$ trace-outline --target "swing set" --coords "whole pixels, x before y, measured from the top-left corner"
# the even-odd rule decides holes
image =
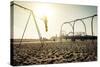
[[[41,35],[37,22],[33,11],[32,10],[21,5],[17,4],[13,2],[11,2],[11,9],[13,10],[14,9],[14,5],[23,9],[24,10],[26,10],[30,12],[30,13],[27,20],[23,33],[21,37],[21,39],[19,43],[19,48],[22,43],[23,38],[26,31],[27,27],[29,23],[30,17],[32,16],[34,20],[36,28],[38,33],[39,39],[41,43],[42,48],[44,43],[44,42]],[[48,27],[47,24],[48,20],[47,17],[44,17],[44,21],[43,19],[45,26],[46,33],[48,31]]]

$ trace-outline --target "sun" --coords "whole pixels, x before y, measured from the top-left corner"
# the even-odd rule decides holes
[[[40,5],[36,7],[35,12],[37,16],[41,18],[45,16],[50,17],[53,15],[53,10],[50,6],[46,5]]]

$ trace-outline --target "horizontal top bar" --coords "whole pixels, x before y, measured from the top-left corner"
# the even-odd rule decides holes
[[[97,14],[94,15],[83,18],[78,19],[67,22],[64,22],[64,25],[66,23],[75,22],[76,21],[85,19],[97,16]]]
[[[26,10],[32,11],[32,10],[22,6],[13,2],[11,2],[11,6],[15,5]]]

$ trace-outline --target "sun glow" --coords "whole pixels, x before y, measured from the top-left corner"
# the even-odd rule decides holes
[[[37,6],[35,10],[36,16],[41,17],[39,18],[43,18],[45,16],[49,17],[53,15],[53,9],[48,5],[41,5]]]

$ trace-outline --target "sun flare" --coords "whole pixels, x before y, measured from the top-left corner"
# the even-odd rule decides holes
[[[36,7],[35,12],[37,16],[41,18],[45,16],[49,17],[53,15],[53,10],[50,6],[46,5],[40,5]]]

